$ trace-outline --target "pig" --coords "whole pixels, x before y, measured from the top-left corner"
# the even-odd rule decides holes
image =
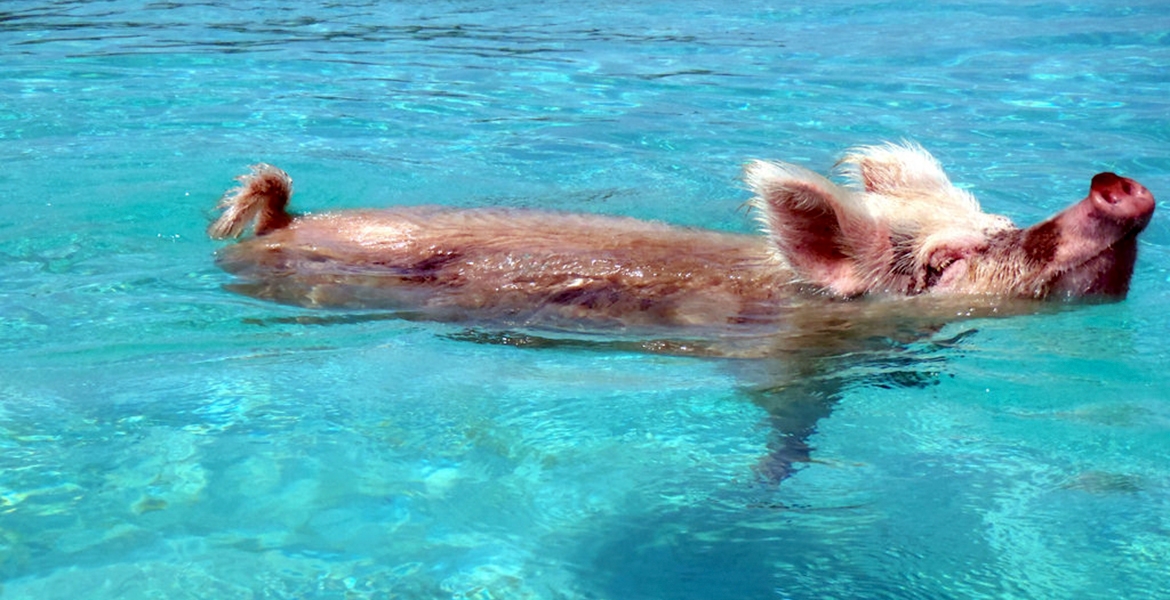
[[[756,160],[745,165],[744,179],[761,233],[752,235],[694,229],[621,217],[493,208],[402,207],[295,215],[288,211],[293,181],[281,169],[258,163],[220,201],[221,214],[207,230],[213,239],[239,238],[251,227],[253,236],[218,250],[218,264],[238,278],[232,289],[260,298],[310,307],[392,310],[395,316],[488,325],[489,331],[471,329],[451,337],[481,342],[542,347],[550,345],[752,359],[733,362],[745,377],[762,380],[746,394],[766,412],[773,434],[756,472],[777,484],[810,460],[810,438],[846,391],[872,377],[877,385],[928,385],[938,365],[915,358],[924,351],[920,342],[956,319],[1032,312],[1030,307],[1062,304],[1037,300],[1119,300],[1127,294],[1137,252],[1137,237],[1152,217],[1155,198],[1141,184],[1108,172],[1092,177],[1087,197],[1039,224],[1021,229],[1003,216],[984,213],[972,194],[953,186],[935,158],[914,143],[865,146],[848,151],[838,164],[840,184],[797,165]],[[602,338],[563,336],[565,330],[623,332]],[[951,347],[968,333],[925,346]]]
[[[1087,197],[1039,224],[1022,229],[1003,216],[985,213],[971,194],[953,185],[935,158],[917,144],[904,142],[854,148],[837,165],[842,185],[793,163],[754,160],[745,165],[744,178],[762,235],[709,231],[623,217],[495,208],[402,207],[295,215],[288,210],[293,181],[284,171],[266,164],[254,165],[218,203],[222,213],[207,230],[213,239],[240,238],[250,226],[254,235],[218,251],[218,265],[238,277],[237,290],[261,298],[311,307],[389,309],[426,319],[579,329],[708,328],[748,327],[782,320],[802,298],[935,297],[1042,299],[1121,299],[1127,294],[1137,252],[1137,238],[1154,212],[1154,196],[1141,184],[1109,172],[1092,177]]]

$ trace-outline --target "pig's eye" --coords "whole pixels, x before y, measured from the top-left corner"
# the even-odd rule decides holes
[[[920,267],[922,288],[929,289],[941,285],[945,287],[951,287],[964,278],[969,269],[968,259],[986,249],[988,240],[977,236],[960,236],[930,248],[924,265]]]
[[[954,264],[958,257],[947,255],[936,255],[928,263],[923,281],[923,288],[928,289],[935,286],[945,271]]]

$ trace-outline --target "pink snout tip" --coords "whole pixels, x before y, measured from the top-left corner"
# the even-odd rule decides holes
[[[1151,192],[1141,184],[1131,179],[1119,176],[1111,172],[1104,172],[1092,177],[1089,199],[1098,213],[1116,221],[1134,221],[1143,226],[1149,219],[1155,209],[1155,201]]]

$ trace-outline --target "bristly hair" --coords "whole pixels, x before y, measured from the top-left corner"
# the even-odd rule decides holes
[[[835,171],[850,182],[850,187],[872,194],[883,196],[880,207],[876,206],[888,218],[906,217],[914,221],[944,219],[962,219],[972,215],[983,214],[978,202],[970,193],[954,186],[938,161],[923,147],[913,142],[904,142],[855,147],[846,153],[835,166]]]
[[[217,209],[224,211],[216,221],[209,226],[208,235],[215,239],[236,238],[243,234],[249,224],[253,224],[254,235],[261,235],[288,225],[292,220],[286,209],[292,193],[292,179],[283,170],[264,163],[259,163],[249,167],[251,172],[235,178],[241,185],[227,191],[217,205]]]
[[[989,233],[1011,227],[1011,222],[1002,216],[985,213],[976,198],[972,194],[953,185],[938,161],[920,145],[906,140],[899,144],[892,143],[854,148],[839,161],[836,168],[837,172],[850,181],[850,187],[864,191],[867,204],[887,221],[893,230],[900,230],[908,226],[927,231],[942,231],[954,227],[966,230],[975,229]]]
[[[907,293],[926,279],[918,273],[939,243],[959,239],[971,245],[997,231],[1013,227],[1005,217],[984,213],[973,195],[953,185],[936,159],[919,145],[906,141],[853,148],[836,164],[835,173],[849,183],[839,185],[825,177],[801,167],[779,162],[754,161],[745,166],[744,181],[755,196],[750,201],[765,234],[772,240],[772,255],[795,272],[797,279],[810,280],[846,297],[866,290],[887,289]],[[821,247],[812,249],[808,240],[819,231]]]

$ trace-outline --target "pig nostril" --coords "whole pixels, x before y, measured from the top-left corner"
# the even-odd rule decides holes
[[[1132,181],[1128,180],[1110,172],[1106,172],[1095,175],[1091,182],[1091,190],[1095,192],[1098,197],[1109,205],[1116,205],[1125,197],[1132,195]]]
[[[1107,205],[1112,206],[1118,204],[1118,189],[1114,187],[1094,187],[1093,190],[1099,201]]]

